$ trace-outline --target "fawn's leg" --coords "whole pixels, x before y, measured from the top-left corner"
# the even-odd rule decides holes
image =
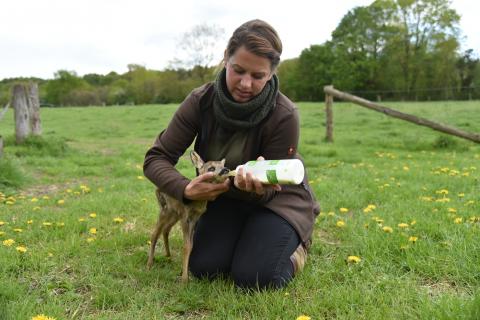
[[[182,221],[182,227],[184,242],[183,262],[182,275],[182,282],[186,283],[188,280],[188,272],[189,258],[192,250],[193,242],[193,234],[195,223],[195,222],[191,220],[187,220],[186,222]]]
[[[162,215],[162,212],[161,212],[158,220],[154,230],[151,236],[151,244],[150,249],[147,266],[149,268],[151,268],[153,264],[154,258],[154,254],[157,242],[160,234],[165,227],[166,223],[168,223],[169,222],[168,215],[166,211],[164,211]]]
[[[162,231],[163,238],[166,257],[170,257],[171,256],[169,246],[169,234],[171,230],[171,228],[175,225],[176,221],[176,220],[172,221],[169,221],[164,227]]]

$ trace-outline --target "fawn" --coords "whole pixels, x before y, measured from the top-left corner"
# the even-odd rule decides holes
[[[170,258],[170,253],[168,237],[171,229],[177,221],[181,221],[181,226],[183,234],[184,247],[183,252],[182,282],[188,282],[188,270],[189,258],[192,248],[194,227],[199,218],[206,210],[207,200],[198,200],[185,204],[157,189],[156,194],[160,210],[159,218],[151,237],[151,245],[147,265],[149,269],[153,266],[155,248],[160,234],[163,235],[164,244],[166,256]],[[225,168],[225,159],[218,161],[209,161],[205,163],[195,151],[191,151],[190,156],[192,162],[200,174],[208,172],[214,172],[213,182],[218,183],[225,181],[228,177],[229,168]]]

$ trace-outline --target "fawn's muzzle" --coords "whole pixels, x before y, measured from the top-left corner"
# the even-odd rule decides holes
[[[219,173],[220,176],[228,174],[230,170],[228,168],[224,167],[224,169],[223,167]]]

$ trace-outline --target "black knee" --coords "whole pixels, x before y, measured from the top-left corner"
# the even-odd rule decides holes
[[[247,289],[279,289],[284,287],[292,280],[293,276],[293,268],[291,265],[287,265],[281,269],[271,270],[259,268],[259,270],[233,268],[231,274],[232,277],[236,286]]]

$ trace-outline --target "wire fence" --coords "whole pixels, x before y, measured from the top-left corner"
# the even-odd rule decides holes
[[[410,90],[354,90],[350,91],[346,90],[344,91],[351,94],[362,97],[369,100],[376,101],[433,101],[456,100],[480,100],[480,87],[471,86],[469,87],[453,87],[429,88]]]

